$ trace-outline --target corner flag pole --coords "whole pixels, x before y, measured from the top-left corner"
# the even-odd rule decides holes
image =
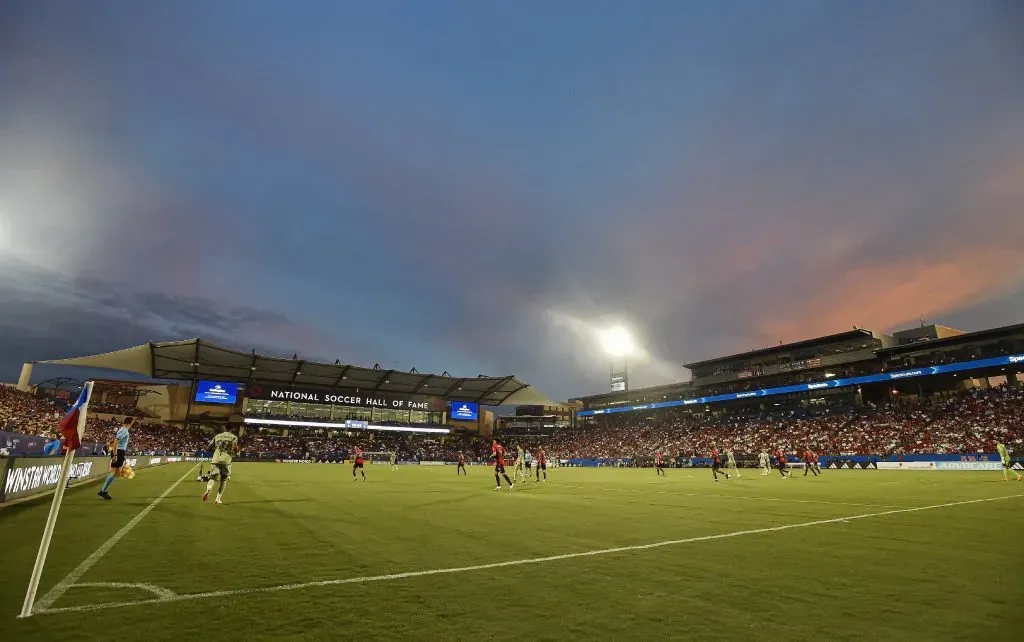
[[[68,448],[63,461],[60,480],[56,488],[31,576],[22,609],[19,618],[31,617],[37,590],[48,552],[58,514],[71,471],[76,449]],[[78,419],[77,431],[80,439],[84,435],[87,418],[87,401],[86,407],[81,409]],[[88,401],[92,397],[93,381],[88,381],[85,385],[87,389],[86,397]]]

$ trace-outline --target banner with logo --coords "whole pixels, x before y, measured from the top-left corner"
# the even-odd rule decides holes
[[[0,454],[7,455],[43,455],[46,443],[51,440],[43,436],[27,435],[15,432],[0,430]],[[84,442],[75,455],[84,456],[98,454],[103,451],[103,444],[91,442]]]
[[[903,462],[878,462],[876,467],[880,470],[936,470],[936,462],[928,461],[905,461]]]
[[[935,463],[935,470],[958,470],[962,471],[966,470],[975,471],[998,471],[1002,470],[1002,464],[998,461],[940,461]]]
[[[2,483],[0,483],[0,503],[43,493],[55,489],[60,480],[63,458],[27,457],[13,457],[0,460]],[[88,456],[74,458],[70,480],[71,486],[108,474],[110,458],[108,456]],[[126,458],[126,462],[135,470],[174,461],[181,461],[180,457],[160,457],[137,456]]]
[[[877,467],[881,470],[945,470],[968,471],[1000,471],[1002,467],[1001,461],[967,460],[960,461],[915,461],[893,462],[878,462]]]
[[[364,392],[353,389],[328,391],[306,388],[299,388],[257,383],[247,385],[245,392],[246,398],[275,401],[292,401],[301,403],[366,407],[399,410],[407,410],[440,412],[446,409],[445,401],[439,397],[430,397],[384,393]]]
[[[462,421],[477,421],[479,414],[479,406],[476,402],[456,401],[451,402],[451,410],[450,415],[453,420]]]
[[[835,470],[873,470],[877,469],[876,464],[872,462],[844,461],[832,461],[827,467],[828,469]]]

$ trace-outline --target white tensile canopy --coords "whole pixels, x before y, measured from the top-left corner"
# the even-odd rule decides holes
[[[499,377],[485,376],[459,378],[448,375],[425,374],[373,367],[369,368],[343,364],[330,364],[298,359],[277,358],[233,350],[197,338],[174,342],[152,342],[108,353],[38,362],[53,365],[101,368],[136,373],[155,379],[186,380],[218,380],[242,383],[260,383],[324,389],[352,390],[357,389],[382,393],[439,396],[443,398],[477,402],[483,405],[534,405],[553,406],[558,404],[512,375]]]

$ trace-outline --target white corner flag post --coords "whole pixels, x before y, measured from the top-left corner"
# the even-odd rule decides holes
[[[62,464],[60,480],[56,488],[31,576],[22,609],[19,617],[23,618],[32,616],[32,610],[58,514],[66,487],[69,479],[76,450],[68,448]],[[85,432],[88,404],[92,396],[93,382],[88,380],[85,384],[85,402],[79,409],[77,432],[80,441]]]

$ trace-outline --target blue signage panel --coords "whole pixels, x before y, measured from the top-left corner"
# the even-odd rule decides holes
[[[931,366],[908,370],[854,377],[829,379],[822,381],[736,393],[730,393],[690,399],[669,401],[629,406],[618,406],[604,409],[579,411],[576,415],[581,417],[684,406],[699,404],[705,404],[742,399],[846,387],[874,383],[891,381],[1009,365],[1024,365],[1024,354],[983,359]]]
[[[479,409],[478,403],[473,402],[453,401],[451,405],[451,417],[453,420],[470,421],[478,421]]]
[[[226,382],[204,381],[197,382],[195,401],[198,403],[221,404],[235,404],[237,399],[239,384]]]

